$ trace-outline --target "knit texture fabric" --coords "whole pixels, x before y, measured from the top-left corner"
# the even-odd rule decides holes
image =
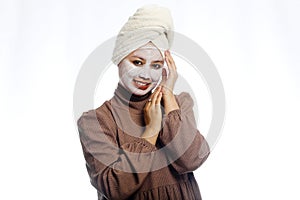
[[[124,199],[133,200],[156,200],[160,199],[167,200],[201,200],[200,191],[192,171],[196,170],[205,161],[209,154],[209,147],[205,139],[197,129],[192,109],[193,105],[193,101],[188,93],[182,93],[175,96],[180,108],[172,111],[165,116],[164,125],[159,134],[156,146],[141,138],[142,130],[132,128],[136,125],[141,127],[145,125],[143,111],[144,107],[150,94],[143,95],[140,99],[136,96],[131,98],[129,93],[119,84],[112,99],[106,101],[103,105],[96,109],[83,113],[78,122],[78,126],[87,169],[92,185],[97,189],[98,195],[98,199],[120,200]],[[165,166],[156,170],[148,170],[154,163],[163,161],[163,157],[156,161],[153,157],[153,153],[170,144],[175,137],[179,137],[179,143],[175,144],[165,155],[167,159],[170,159],[179,153],[179,158]],[[192,138],[192,142],[183,153],[181,149],[185,142]],[[120,170],[130,168],[132,172]],[[129,153],[134,153],[137,157],[132,157]]]

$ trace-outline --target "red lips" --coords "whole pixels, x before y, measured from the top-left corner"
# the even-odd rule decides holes
[[[151,83],[144,82],[135,80],[133,80],[133,82],[136,88],[140,89],[141,90],[145,90],[149,88],[147,87],[149,87]]]

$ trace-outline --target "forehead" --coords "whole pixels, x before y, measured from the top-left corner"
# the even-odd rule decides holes
[[[131,53],[132,56],[136,56],[147,59],[159,59],[163,60],[163,57],[159,49],[151,43],[147,43],[147,44],[137,49]]]

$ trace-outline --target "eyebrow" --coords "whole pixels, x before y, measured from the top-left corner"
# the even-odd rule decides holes
[[[135,57],[140,59],[144,61],[145,59],[138,56],[133,56],[131,57]],[[162,60],[154,60],[156,61],[152,61],[155,62],[165,62]]]
[[[146,60],[138,56],[131,56],[133,57],[140,58],[138,59],[144,60]]]

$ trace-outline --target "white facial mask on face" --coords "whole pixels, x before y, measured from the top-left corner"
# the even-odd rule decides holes
[[[153,61],[163,60],[161,53],[152,43],[148,43],[148,44],[138,49],[125,58],[119,65],[119,69],[120,83],[130,92],[136,95],[142,95],[146,94],[152,90],[156,86],[160,80],[162,72],[162,67],[163,67],[162,63],[155,62]]]

